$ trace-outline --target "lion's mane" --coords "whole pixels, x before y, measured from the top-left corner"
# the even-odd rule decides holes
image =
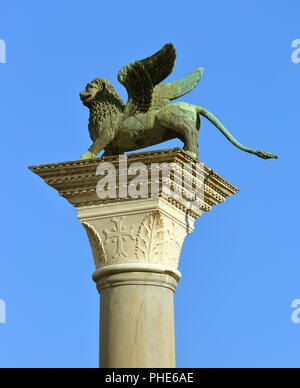
[[[90,102],[88,106],[90,110],[89,126],[90,136],[94,142],[98,136],[98,129],[101,124],[106,118],[114,116],[123,112],[125,105],[111,84],[106,80],[101,78],[97,78],[92,81],[92,84],[99,90],[92,101]]]

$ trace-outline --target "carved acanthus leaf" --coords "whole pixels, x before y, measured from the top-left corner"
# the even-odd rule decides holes
[[[180,255],[184,238],[186,236],[180,236],[176,229],[174,222],[173,221],[170,227],[167,232],[168,240],[167,238],[166,251],[166,257],[168,257],[170,264],[175,266],[178,267]]]
[[[86,230],[91,247],[96,268],[100,267],[100,266],[106,262],[107,262],[107,259],[102,240],[95,228],[94,228],[86,222],[82,222],[82,224]]]
[[[152,212],[145,218],[140,228],[137,236],[136,245],[136,257],[140,260],[146,262],[156,262],[156,261],[164,251],[165,240],[164,225],[162,218],[159,212]]]

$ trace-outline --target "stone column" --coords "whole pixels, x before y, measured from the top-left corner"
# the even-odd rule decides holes
[[[30,169],[41,177],[77,208],[79,220],[87,232],[93,255],[96,270],[93,277],[100,295],[100,367],[119,368],[154,368],[175,367],[174,311],[173,296],[181,276],[178,267],[180,254],[185,237],[193,231],[195,219],[239,190],[202,164],[204,195],[200,204],[195,202],[192,207],[193,186],[201,184],[193,171],[199,164],[180,149],[174,149],[128,155],[128,167],[142,162],[144,166],[144,182],[149,190],[144,198],[131,198],[129,193],[135,179],[124,176],[124,159],[120,162],[119,157],[108,157],[92,160],[71,162],[31,167]],[[117,197],[100,199],[96,189],[100,178],[96,169],[102,162],[109,162],[114,166],[117,180]],[[169,176],[155,175],[154,171],[163,163],[168,163],[172,168],[172,172]],[[178,177],[185,177],[187,183],[178,196]],[[184,164],[189,164],[190,169],[184,170]],[[170,192],[165,190],[166,185],[171,188]],[[153,176],[157,178],[153,185]]]
[[[177,270],[182,243],[187,233],[192,231],[193,220],[191,218],[188,232],[184,213],[163,199],[146,199],[120,202],[115,204],[99,205],[92,208],[78,208],[78,218],[86,229],[92,249],[95,263],[97,269],[93,276],[101,296],[100,333],[100,367],[175,367],[175,352],[173,294],[182,275]]]
[[[123,368],[130,367],[137,368],[150,367],[171,368],[175,367],[174,313],[173,308],[173,295],[180,277],[180,273],[165,266],[150,264],[122,264],[96,271],[94,279],[97,283],[101,298],[100,329],[100,367],[119,367]]]

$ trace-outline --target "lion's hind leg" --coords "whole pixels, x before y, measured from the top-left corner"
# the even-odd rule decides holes
[[[168,105],[168,106],[160,111],[157,117],[160,125],[171,130],[175,133],[176,137],[184,142],[184,149],[191,157],[198,158],[199,151],[198,148],[198,140],[200,124],[199,120],[195,111],[190,104],[179,102]]]

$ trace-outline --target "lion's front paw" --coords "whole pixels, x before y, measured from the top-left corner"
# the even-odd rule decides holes
[[[97,156],[96,155],[89,151],[85,152],[79,159],[80,160],[93,159]]]
[[[194,152],[187,150],[186,149],[186,153],[193,158],[198,160],[198,154]]]

